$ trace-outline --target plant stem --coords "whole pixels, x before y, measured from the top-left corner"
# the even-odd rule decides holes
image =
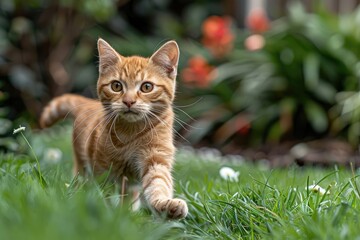
[[[43,178],[42,171],[41,173],[40,163],[36,155],[34,150],[29,142],[25,136],[21,131],[20,133],[25,141],[29,147],[36,161],[38,169],[40,181],[41,186],[44,187]]]

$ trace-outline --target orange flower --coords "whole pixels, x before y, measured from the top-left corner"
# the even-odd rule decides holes
[[[234,35],[231,30],[231,21],[228,17],[211,16],[204,21],[202,27],[203,37],[202,42],[210,51],[214,56],[220,58],[222,57],[232,50],[233,46]]]
[[[265,12],[261,9],[253,9],[248,15],[246,21],[247,27],[253,32],[257,33],[261,33],[267,31],[269,28],[269,20],[267,17]]]
[[[190,84],[192,84],[198,87],[204,88],[207,87],[213,78],[213,74],[212,72],[214,68],[214,67],[208,64],[205,59],[200,56],[196,56],[191,58],[188,62],[188,67],[184,69],[183,70],[181,74],[182,79],[185,83]]]

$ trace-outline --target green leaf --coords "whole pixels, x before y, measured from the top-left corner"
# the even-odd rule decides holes
[[[307,15],[303,6],[301,3],[297,2],[293,1],[295,2],[292,2],[289,8],[289,11],[290,19],[294,22],[298,24],[302,24],[307,21],[307,19],[308,15]]]
[[[319,85],[315,88],[311,89],[313,93],[317,95],[318,98],[326,102],[330,103],[334,103],[335,100],[336,90],[332,85],[328,83],[323,81],[319,81],[318,84]]]
[[[5,134],[9,132],[12,126],[12,122],[10,120],[2,118],[0,118],[0,135],[1,135]]]
[[[279,121],[278,121],[272,125],[269,131],[268,137],[268,141],[273,142],[278,142],[280,139],[283,133],[281,126]]]
[[[193,130],[186,135],[185,138],[189,140],[191,142],[195,142],[195,143],[199,141],[206,135],[210,132],[213,127],[215,123],[215,122],[204,120],[200,120],[193,124]]]
[[[348,135],[348,139],[350,143],[354,145],[354,146],[359,144],[360,128],[360,123],[358,122],[351,124],[349,128]]]
[[[311,125],[314,129],[315,131],[319,133],[323,132],[327,129],[328,125],[328,120],[327,115],[323,108],[319,105],[316,103],[312,101],[307,101],[304,107],[305,107],[305,113]]]
[[[318,56],[312,53],[308,55],[307,55],[305,59],[304,60],[304,79],[306,86],[310,89],[315,89],[318,87],[319,79],[319,71],[320,61]]]

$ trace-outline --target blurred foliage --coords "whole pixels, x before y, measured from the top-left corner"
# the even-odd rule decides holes
[[[191,51],[206,58],[207,65],[215,69],[209,73],[213,76],[206,87],[197,85],[196,76],[189,84],[187,74],[182,77],[189,86],[181,90],[187,113],[197,120],[187,134],[187,138],[194,142],[206,142],[219,147],[231,143],[255,144],[264,143],[275,143],[288,140],[310,139],[329,136],[345,136],[355,146],[359,143],[360,127],[360,97],[359,93],[360,39],[360,8],[348,15],[334,15],[319,6],[316,14],[307,13],[299,3],[290,6],[288,16],[271,23],[270,29],[260,32],[249,27],[249,31],[236,30],[236,37],[233,49],[220,59],[208,53],[202,54],[208,46],[199,46]],[[256,23],[248,25],[263,29],[267,26],[261,16],[251,17]],[[196,68],[191,61],[185,71],[193,70],[195,77]]]
[[[9,136],[12,126],[12,122],[7,117],[9,110],[8,106],[7,108],[4,103],[8,96],[3,90],[3,88],[4,82],[0,82],[0,151],[6,149],[15,150],[17,146],[16,144]]]
[[[360,98],[358,93],[359,83],[359,28],[360,10],[356,10],[351,14],[337,16],[319,6],[315,14],[306,13],[300,4],[291,4],[287,16],[272,22],[260,13],[255,13],[246,20],[247,29],[239,29],[230,17],[213,17],[225,15],[228,1],[171,1],[165,0],[147,1],[97,0],[79,1],[64,0],[50,1],[43,0],[19,1],[0,1],[0,71],[2,94],[7,97],[0,102],[7,110],[0,118],[13,121],[23,115],[33,127],[45,104],[53,97],[68,92],[76,92],[89,97],[96,97],[97,59],[96,41],[98,37],[104,38],[122,54],[148,56],[167,39],[177,39],[181,49],[179,85],[175,109],[178,115],[178,131],[192,143],[204,143],[219,147],[232,143],[249,145],[330,136],[344,136],[355,146],[359,141],[360,130],[359,115]]]

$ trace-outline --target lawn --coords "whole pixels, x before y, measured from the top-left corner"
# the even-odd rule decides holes
[[[71,175],[71,128],[64,126],[57,126],[50,130],[39,132],[32,132],[28,129],[24,132],[32,147],[33,153],[19,133],[17,141],[28,148],[28,154],[20,155],[0,155],[0,239],[165,239],[359,239],[360,201],[358,170],[344,169],[336,166],[327,169],[299,167],[295,165],[286,169],[270,169],[265,163],[251,164],[236,157],[220,157],[216,151],[207,149],[194,151],[188,148],[180,149],[177,156],[177,163],[174,170],[174,177],[176,181],[176,195],[186,200],[189,206],[189,214],[186,219],[179,221],[169,221],[152,216],[147,209],[132,213],[125,204],[119,204],[119,188],[106,181],[106,175],[97,179],[73,179]],[[224,165],[240,172],[238,183],[225,180],[220,176],[219,171]],[[324,193],[307,188],[316,183],[328,191]],[[37,159],[41,164],[41,172],[37,167]]]

